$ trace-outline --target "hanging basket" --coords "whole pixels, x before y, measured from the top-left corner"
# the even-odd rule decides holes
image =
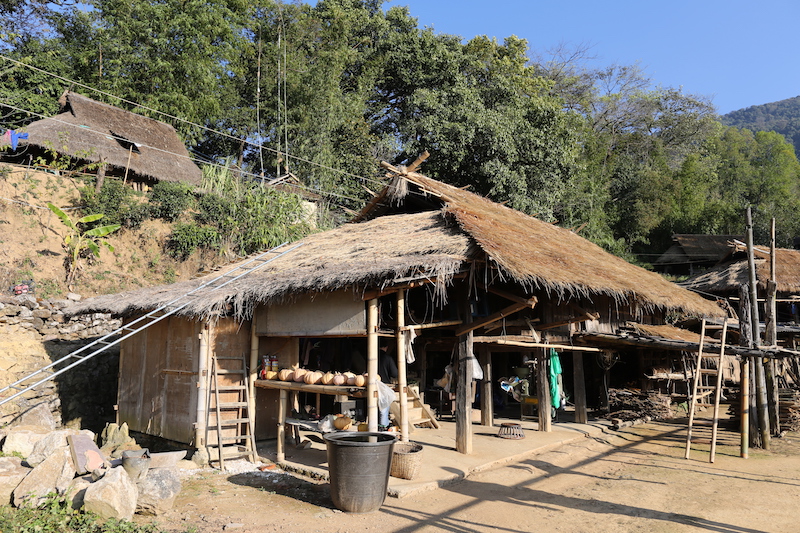
[[[393,477],[410,480],[418,475],[421,463],[423,446],[415,443],[401,442],[397,442],[394,446],[390,474]]]

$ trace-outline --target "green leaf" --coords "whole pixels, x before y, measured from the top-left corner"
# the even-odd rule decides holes
[[[114,225],[110,225],[93,228],[83,233],[84,237],[103,237],[111,233],[120,229],[121,225],[117,224],[112,224]]]

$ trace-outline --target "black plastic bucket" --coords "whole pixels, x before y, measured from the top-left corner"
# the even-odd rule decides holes
[[[397,436],[381,433],[341,431],[328,434],[324,436],[327,446],[331,497],[335,506],[342,511],[356,513],[365,513],[374,511],[380,508],[386,496],[394,444]]]

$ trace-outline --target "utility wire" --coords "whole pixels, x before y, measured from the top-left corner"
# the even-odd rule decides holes
[[[140,146],[156,151],[187,159],[193,162],[197,162],[221,168],[225,168],[225,166],[214,162],[207,162],[195,157],[178,154],[159,148],[139,143]],[[324,196],[331,196],[360,202],[363,200],[328,191],[317,190],[300,184],[292,184],[292,186],[316,194]],[[75,125],[53,117],[47,117],[33,111],[18,107],[0,100],[0,105],[14,110],[32,115],[41,118],[48,118],[56,122],[71,126]],[[112,138],[119,141],[126,141],[128,140],[105,132],[102,132],[87,127],[80,129],[82,131]],[[253,173],[240,170],[241,174],[252,178],[255,180],[263,181],[261,177]]]
[[[285,154],[278,150],[241,138],[232,135],[228,133],[213,129],[193,122],[120,97],[99,89],[59,75],[0,54],[0,58],[12,63],[28,68],[41,73],[125,103],[200,129],[212,133],[246,144],[255,148],[267,150],[279,156],[284,155],[301,162],[363,181],[375,183],[382,186],[385,184],[379,180],[356,175],[343,170],[324,165],[302,157]],[[31,113],[37,116],[41,115]]]

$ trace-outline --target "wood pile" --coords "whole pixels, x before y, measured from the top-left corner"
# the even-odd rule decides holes
[[[800,390],[790,389],[779,389],[779,417],[781,430],[796,431],[800,431]]]
[[[605,417],[610,420],[632,421],[648,418],[655,420],[673,419],[670,397],[653,391],[647,392],[636,389],[609,389],[609,398],[610,412]]]

